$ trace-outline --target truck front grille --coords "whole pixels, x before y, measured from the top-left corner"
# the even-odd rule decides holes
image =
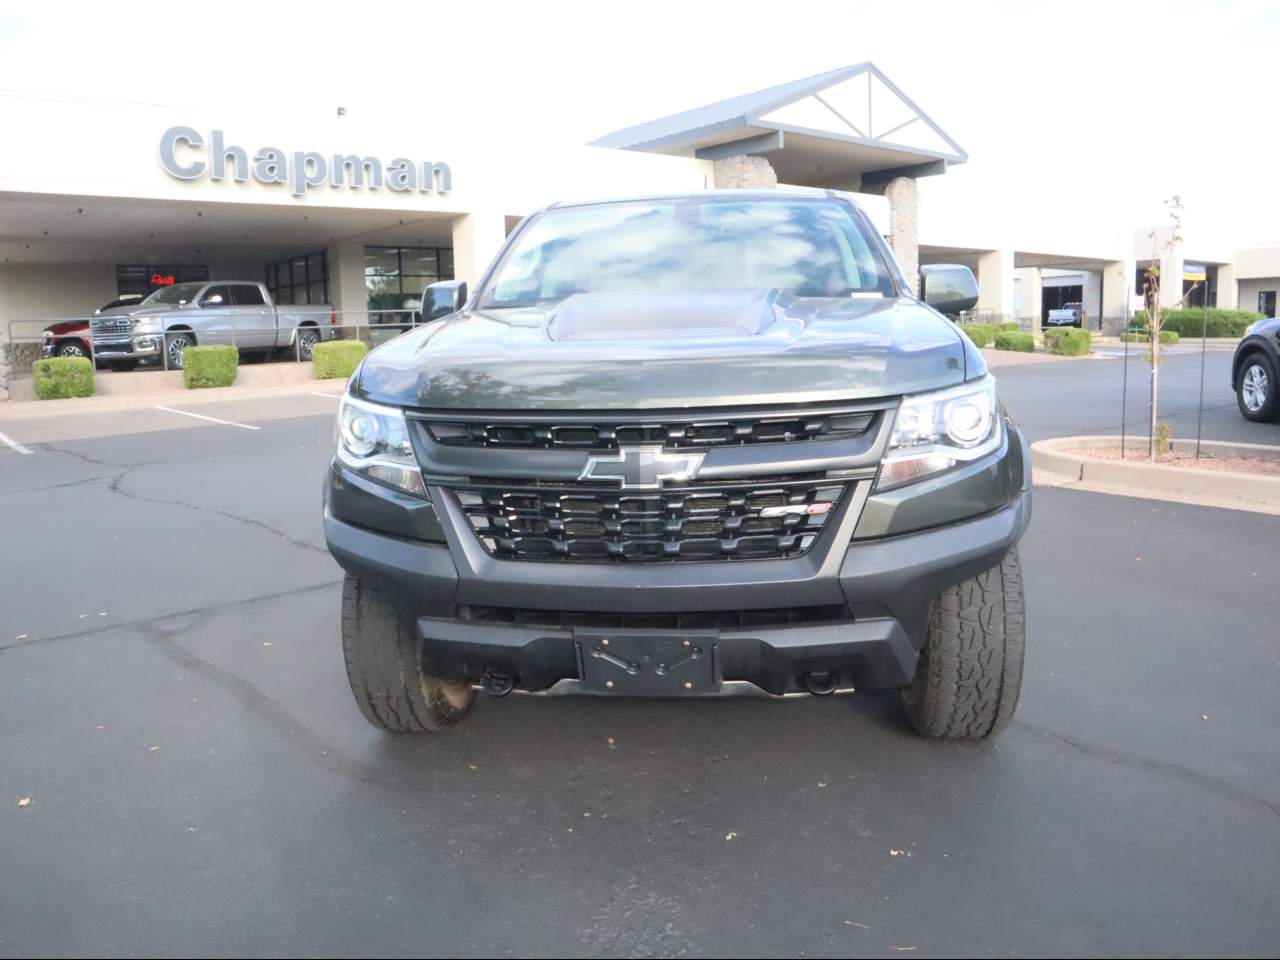
[[[91,329],[93,334],[101,335],[126,334],[130,332],[131,324],[129,317],[120,317],[110,316],[108,317],[95,317],[91,319]]]
[[[590,485],[519,485],[515,482],[452,489],[482,545],[491,555],[505,559],[574,562],[667,562],[789,558],[804,554],[813,544],[851,484],[821,478],[777,482],[755,481],[691,485],[648,492],[621,492]]]
[[[667,448],[698,448],[716,446],[837,439],[861,436],[874,424],[877,412],[853,409],[796,409],[746,415],[729,413],[722,416],[656,415],[650,418],[598,415],[592,418],[566,417],[493,418],[462,417],[445,419],[436,414],[424,418],[433,441],[448,446],[514,448],[563,448],[607,450],[629,445],[660,444]]]

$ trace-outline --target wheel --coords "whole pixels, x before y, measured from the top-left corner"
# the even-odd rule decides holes
[[[1237,401],[1240,412],[1248,420],[1258,422],[1274,422],[1280,414],[1280,402],[1277,398],[1279,384],[1274,364],[1264,353],[1253,353],[1246,358],[1239,373],[1237,384]]]
[[[297,349],[300,360],[305,361],[312,361],[314,345],[320,340],[319,330],[312,326],[300,327],[297,333],[298,342]]]
[[[185,331],[166,332],[166,351],[169,370],[183,370],[183,352],[187,346],[195,345],[194,335]]]
[[[341,634],[349,683],[360,710],[372,725],[393,732],[438,732],[458,723],[470,712],[476,693],[470,683],[449,681],[422,672],[416,631],[412,620],[404,616],[382,593],[356,577],[345,577],[342,597]]]
[[[79,357],[88,358],[88,353],[84,346],[80,341],[72,339],[73,340],[65,340],[54,350],[54,355],[58,357]]]
[[[999,731],[1011,720],[1017,704],[1021,684],[1025,638],[1024,602],[1020,560],[1016,548],[1009,551],[1000,564],[943,592],[933,603],[926,644],[921,653],[914,682],[900,694],[901,705],[912,726],[926,737],[952,739],[981,739]]]

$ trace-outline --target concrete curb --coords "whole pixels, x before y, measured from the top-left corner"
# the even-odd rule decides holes
[[[1251,475],[1153,464],[1144,460],[1103,461],[1066,452],[1082,448],[1119,449],[1121,438],[1114,436],[1075,436],[1038,441],[1032,444],[1033,473],[1037,484],[1043,486],[1076,486],[1090,491],[1275,514],[1280,514],[1280,477]],[[1201,449],[1217,456],[1237,456],[1280,459],[1280,447],[1255,444],[1202,441]],[[1146,439],[1130,438],[1125,447],[1139,457],[1146,455]],[[1195,441],[1171,440],[1171,448],[1178,452],[1195,451]]]
[[[204,404],[305,394],[314,392],[340,395],[345,388],[346,381],[341,379],[314,380],[309,379],[301,382],[263,385],[243,385],[237,383],[229,387],[148,391],[124,395],[95,395],[90,397],[59,400],[12,401],[0,404],[0,422],[69,416],[78,417],[86,414],[147,409],[160,405],[191,407]]]

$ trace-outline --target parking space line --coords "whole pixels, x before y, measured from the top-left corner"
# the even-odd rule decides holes
[[[335,399],[341,398],[342,394],[334,394],[315,391],[308,391],[310,395]]]
[[[223,425],[226,425],[248,430],[257,430],[262,429],[257,426],[226,420],[164,406],[156,406],[155,409],[163,411],[187,416]]]
[[[14,440],[2,432],[0,432],[0,442],[19,453],[25,455],[31,455],[33,451]]]

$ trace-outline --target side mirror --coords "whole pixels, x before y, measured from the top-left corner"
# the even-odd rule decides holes
[[[223,298],[221,294],[215,293],[207,296],[202,300],[201,305],[203,307],[215,306],[223,304]]]
[[[967,266],[952,264],[929,264],[920,267],[920,300],[942,313],[953,316],[972,309],[977,304],[979,292],[977,281],[972,271]]]
[[[421,307],[421,321],[425,323],[458,312],[466,304],[468,293],[466,281],[451,280],[432,283],[423,291]]]

